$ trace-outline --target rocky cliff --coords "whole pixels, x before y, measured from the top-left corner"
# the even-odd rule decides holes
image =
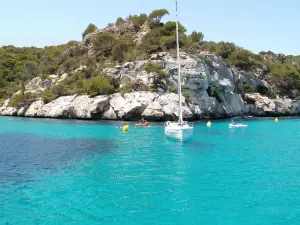
[[[178,115],[178,95],[170,92],[176,90],[177,84],[177,77],[176,58],[165,52],[152,55],[150,60],[131,62],[104,69],[106,75],[118,81],[122,86],[129,82],[140,82],[147,86],[151,86],[155,81],[155,73],[146,71],[145,68],[149,62],[161,65],[164,69],[166,76],[160,80],[161,87],[158,87],[156,92],[142,91],[127,93],[118,93],[110,95],[91,97],[87,95],[77,95],[63,96],[46,104],[40,99],[20,108],[10,106],[8,98],[0,107],[0,115],[35,117],[64,118],[91,119],[116,120],[137,120],[143,117],[151,121],[175,120]],[[264,81],[263,71],[257,70],[250,72],[238,71],[229,67],[221,57],[211,54],[194,55],[181,53],[181,57],[183,92],[183,115],[186,120],[191,120],[227,118],[242,115],[263,116],[300,115],[300,102],[283,97],[276,96],[272,99],[267,96],[271,89],[268,83]],[[60,77],[53,75],[47,81],[40,78],[35,78],[25,86],[25,92],[38,93],[56,84],[69,75],[65,74]],[[80,70],[85,69],[81,66]]]

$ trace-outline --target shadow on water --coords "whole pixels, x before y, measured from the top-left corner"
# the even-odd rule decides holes
[[[89,138],[80,138],[60,139],[23,133],[0,133],[0,183],[13,182],[22,182],[28,180],[33,173],[43,171],[52,172],[52,170],[64,168],[69,166],[81,159],[85,157],[90,157],[94,155],[105,154],[111,152],[115,147],[114,141]]]

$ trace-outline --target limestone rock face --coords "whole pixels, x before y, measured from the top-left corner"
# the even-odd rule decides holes
[[[50,87],[52,83],[52,81],[48,79],[43,79],[39,77],[37,77],[33,79],[25,86],[25,92],[29,92],[37,94],[39,94],[41,93]]]
[[[111,106],[106,112],[105,111],[102,117],[103,120],[116,120],[118,118],[115,112]]]
[[[109,97],[107,96],[97,96],[93,98],[88,97],[90,96],[85,95],[81,95],[72,100],[69,110],[69,115],[71,118],[92,119],[101,119],[101,118],[104,113],[109,107]]]
[[[109,107],[109,96],[99,96],[92,98],[87,95],[81,95],[79,96],[74,95],[70,96],[64,96],[57,99],[45,105],[41,100],[36,102],[32,103],[25,114],[26,116],[48,117],[53,118],[67,118],[90,119],[101,119],[103,114]]]
[[[162,107],[162,110],[165,116],[165,119],[168,120],[177,120],[179,116],[179,102],[178,95],[173,93],[168,93],[170,94],[164,94],[158,97],[158,100],[157,100]],[[182,107],[183,119],[191,119],[193,118],[193,114],[190,109],[186,104],[185,101],[185,99],[182,95],[182,100],[183,104]]]
[[[136,92],[128,93],[124,94],[123,100],[119,95],[119,99],[120,100],[116,99],[121,102],[122,107],[118,107],[112,106],[117,113],[119,118],[127,120],[135,120],[139,119],[144,111],[147,107],[158,95],[158,94],[147,92],[139,91],[141,92]]]
[[[38,101],[32,103],[29,107],[25,113],[25,116],[28,117],[36,117],[38,112],[44,105],[43,101],[42,100],[38,100]]]
[[[298,105],[295,101],[295,103],[290,99],[284,98],[270,99],[258,93],[254,93],[252,94],[246,94],[245,96],[245,100],[249,103],[253,105],[251,108],[250,113],[252,114],[261,116],[266,115],[280,115],[299,114]]]
[[[148,120],[154,121],[158,121],[162,119],[163,119],[164,115],[163,109],[161,105],[160,105],[158,101],[154,101],[149,104],[142,114],[142,118],[143,117]]]
[[[138,120],[143,117],[150,121],[177,120],[179,112],[178,101],[178,95],[170,92],[176,92],[178,83],[177,58],[172,52],[159,52],[151,55],[148,59],[116,65],[110,68],[105,68],[102,72],[119,83],[121,87],[130,81],[147,87],[151,90],[156,89],[156,93],[148,91],[133,91],[129,93],[117,93],[107,96],[101,96],[91,97],[87,95],[80,95],[62,96],[46,104],[41,100],[36,101],[29,105],[25,105],[21,108],[11,107],[8,99],[0,105],[0,115],[35,117],[91,119],[118,120]],[[182,97],[183,106],[182,111],[185,120],[193,120],[210,118],[214,119],[227,118],[242,115],[262,116],[283,115],[300,115],[300,102],[283,97],[272,99],[264,95],[270,92],[270,86],[264,79],[264,69],[254,69],[250,71],[240,71],[229,67],[223,59],[219,56],[203,51],[194,55],[180,52],[181,64],[182,93],[186,98]],[[141,39],[147,29],[146,25],[138,35],[131,21],[127,22],[120,26],[111,25],[102,30],[98,30],[86,36],[79,47],[88,48],[89,52],[93,53],[93,46],[92,42],[97,35],[102,32],[111,32],[118,36],[125,35],[132,31],[136,36],[136,40]],[[61,75],[50,75],[45,79],[38,77],[31,80],[25,87],[25,92],[30,92],[38,95],[70,76],[66,73]],[[161,65],[163,73],[159,75],[152,72],[147,72],[145,68],[149,62]],[[282,56],[269,53],[263,57],[282,59]],[[86,70],[86,66],[82,65],[71,73]]]
[[[9,106],[10,99],[7,99],[0,108],[0,115],[5,116],[16,116],[18,112],[18,109],[15,107],[13,107]]]

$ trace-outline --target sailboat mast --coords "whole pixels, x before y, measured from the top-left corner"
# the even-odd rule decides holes
[[[180,60],[179,43],[179,35],[178,14],[178,5],[177,0],[176,1],[176,35],[177,51],[177,55],[178,73],[178,87],[179,105],[179,124],[181,124],[183,123],[182,108],[182,101],[181,78],[181,65]]]

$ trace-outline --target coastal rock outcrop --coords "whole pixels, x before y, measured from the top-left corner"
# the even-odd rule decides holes
[[[173,93],[168,93],[170,94],[164,94],[160,96],[159,97],[157,100],[162,107],[162,110],[166,119],[169,120],[175,120],[178,118],[179,114],[178,101],[179,103],[178,95]],[[190,109],[186,104],[185,101],[185,99],[182,95],[182,99],[183,105],[182,110],[183,118],[186,119],[191,119],[193,118],[193,114]]]
[[[0,108],[0,115],[5,116],[16,116],[18,112],[18,109],[16,107],[12,107],[9,105],[10,101],[10,99],[9,99],[5,100],[5,101]]]
[[[178,80],[176,57],[166,52],[154,54],[147,60],[129,62],[102,70],[107,76],[118,81],[121,87],[129,82],[140,82],[150,89],[158,81],[155,72],[147,72],[145,69],[149,62],[160,65],[166,76],[159,79],[162,85],[156,88],[157,92],[141,91],[135,91],[128,93],[117,93],[107,96],[101,96],[91,97],[87,95],[78,95],[62,96],[46,104],[39,99],[30,105],[25,105],[20,108],[12,107],[7,99],[0,108],[0,115],[7,115],[33,117],[68,118],[118,120],[137,120],[143,117],[151,121],[177,120],[178,116],[178,95],[171,92],[176,92]],[[242,115],[265,116],[300,115],[300,102],[284,97],[279,97],[272,99],[266,96],[271,91],[268,83],[262,79],[263,75],[263,70],[254,70],[250,72],[240,71],[228,67],[225,61],[220,57],[212,54],[192,55],[181,52],[183,106],[182,111],[185,120],[194,120],[210,118],[227,118]],[[66,78],[69,74],[62,74],[61,76],[51,75],[46,79],[37,77],[26,85],[25,92],[40,93]],[[81,66],[77,71],[83,71],[87,67]]]
[[[162,94],[142,91],[123,94],[119,93],[108,96],[101,96],[91,97],[87,95],[79,95],[63,96],[51,102],[46,104],[41,100],[37,100],[30,105],[19,108],[13,107],[9,105],[9,100],[5,101],[0,108],[0,115],[7,116],[14,116],[37,117],[60,118],[89,119],[118,120],[137,120],[143,117],[150,121],[155,121],[178,120],[178,95],[173,93]],[[240,95],[228,92],[225,96],[226,102],[219,102],[216,98],[208,96],[206,92],[201,92],[197,97],[197,102],[186,102],[185,96],[182,96],[183,104],[183,118],[186,120],[193,120],[209,118],[224,118],[241,115],[266,116],[273,116],[296,115],[300,115],[300,101],[293,101],[287,98],[283,98],[271,99],[258,93],[245,94],[245,101]]]
[[[163,119],[164,115],[163,109],[159,102],[158,101],[154,101],[149,104],[142,114],[142,118],[143,117],[148,120],[154,121],[158,121]]]
[[[52,82],[50,79],[43,79],[39,77],[37,77],[33,79],[25,86],[25,92],[29,92],[38,94],[41,93],[47,89],[51,86]]]
[[[257,116],[268,116],[273,115],[273,116],[277,115],[281,116],[288,115],[296,115],[300,113],[299,102],[300,101],[294,101],[290,99],[286,98],[281,98],[271,99],[262,95],[258,93],[253,93],[251,94],[246,94],[245,97],[246,102],[249,104],[249,109],[250,114]]]
[[[25,113],[25,116],[28,117],[36,117],[37,115],[39,110],[44,106],[44,102],[41,100],[37,100],[39,101],[34,102],[30,105]]]

